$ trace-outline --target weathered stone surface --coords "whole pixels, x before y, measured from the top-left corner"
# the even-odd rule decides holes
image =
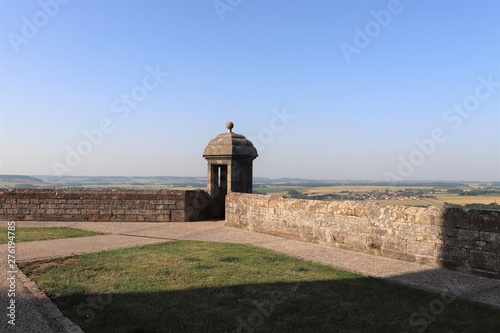
[[[495,242],[500,243],[500,233],[491,232],[481,231],[480,234],[480,239],[485,241],[488,242]]]
[[[456,228],[447,227],[443,227],[442,230],[442,235],[446,237],[451,237],[458,238],[459,232],[460,229]]]
[[[444,237],[444,245],[446,246],[459,247],[463,247],[463,241],[458,239],[459,238],[449,237]]]
[[[497,260],[498,256],[497,254],[480,251],[470,250],[470,264],[471,268],[494,272],[497,270]]]
[[[459,230],[458,239],[465,241],[479,241],[480,239],[480,232],[475,230],[469,230],[461,229]]]
[[[447,208],[444,212],[443,217],[444,225],[448,227],[457,228],[471,229],[472,225],[472,221],[469,215],[464,210],[457,208]]]
[[[473,222],[472,222],[474,230],[479,230],[487,232],[491,232],[500,233],[500,211],[485,211],[471,210],[469,212]]]
[[[0,190],[0,220],[69,221],[80,221],[107,222],[120,221],[135,222],[139,221],[152,222],[178,222],[204,220],[209,217],[209,201],[207,193],[203,191],[179,191],[161,190],[157,191],[123,190],[53,190],[28,189],[24,190]]]
[[[486,248],[485,246],[486,251],[496,253],[500,253],[500,243],[492,242],[491,243],[487,243]]]
[[[438,258],[443,260],[446,261],[451,261],[458,264],[461,262],[461,249],[457,247],[449,246],[444,246],[438,249]]]
[[[488,270],[488,276],[500,277],[500,272],[496,262],[499,255],[500,234],[491,230],[491,226],[484,230],[478,230],[479,221],[500,224],[496,219],[498,215],[480,211],[472,213],[457,209],[443,209],[436,207],[425,208],[382,205],[374,203],[349,201],[333,202],[283,198],[275,196],[257,195],[238,193],[229,193],[226,199],[226,224],[237,227],[305,241],[330,245],[347,249],[412,261],[434,266],[439,264],[465,272],[481,274],[480,270]],[[481,222],[483,226],[487,223]]]

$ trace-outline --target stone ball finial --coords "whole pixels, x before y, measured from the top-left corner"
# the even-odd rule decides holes
[[[228,133],[232,133],[232,129],[234,128],[234,123],[232,122],[227,122],[226,125],[227,130],[228,128]]]

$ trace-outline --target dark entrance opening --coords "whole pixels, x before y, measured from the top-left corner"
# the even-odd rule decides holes
[[[209,193],[212,195],[212,214],[213,218],[219,218],[223,219],[225,216],[225,198],[227,194],[228,186],[228,165],[212,165],[212,181],[213,183],[211,187],[213,189],[213,193]]]

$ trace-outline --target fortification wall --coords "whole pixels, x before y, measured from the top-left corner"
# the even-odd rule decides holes
[[[203,191],[161,190],[74,190],[54,189],[48,190],[28,189],[26,190],[0,190],[0,220],[33,221],[82,221],[105,222],[177,222],[205,220],[209,217],[208,194]]]
[[[470,273],[492,277],[500,278],[500,212],[486,211],[464,211],[460,209],[444,209],[436,207],[422,208],[403,206],[380,205],[375,203],[350,201],[336,202],[282,198],[277,196],[229,193],[226,198],[226,225],[304,241],[325,244],[345,249],[416,262],[433,266],[444,266],[448,268]]]

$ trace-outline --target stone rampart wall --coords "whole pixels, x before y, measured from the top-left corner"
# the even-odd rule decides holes
[[[33,221],[82,221],[105,222],[179,222],[204,220],[208,218],[208,194],[203,191],[161,190],[69,190],[59,189],[43,190],[37,189],[30,189],[26,190],[0,190],[0,220]]]
[[[422,208],[403,206],[380,205],[375,203],[351,201],[336,202],[282,198],[277,196],[230,193],[226,198],[226,225],[305,241],[324,244],[357,251],[435,266],[443,266],[465,272],[492,277],[500,278],[500,212],[486,211],[464,211],[460,209],[444,209],[436,207]]]

